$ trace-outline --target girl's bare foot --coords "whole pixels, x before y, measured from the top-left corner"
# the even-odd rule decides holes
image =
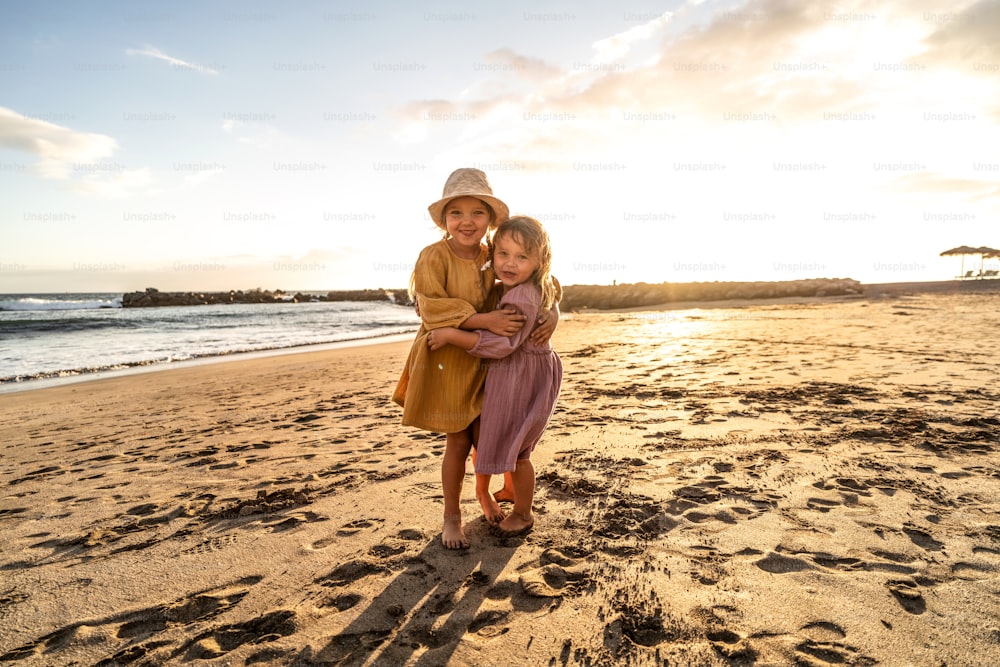
[[[496,526],[494,533],[499,536],[504,537],[511,537],[521,535],[529,531],[533,526],[534,521],[533,516],[512,512]]]
[[[444,517],[444,521],[442,533],[442,543],[445,548],[454,550],[461,549],[467,549],[470,545],[464,533],[460,514],[449,515],[447,513]]]
[[[505,518],[506,514],[502,511],[494,497],[488,491],[481,494],[477,493],[477,497],[483,510],[484,517],[489,524],[497,524]]]
[[[513,503],[515,499],[514,492],[505,486],[493,494],[495,501],[500,502],[509,502]]]

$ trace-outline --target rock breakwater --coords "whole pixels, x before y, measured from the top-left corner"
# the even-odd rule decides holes
[[[385,301],[393,303],[409,304],[409,297],[405,289],[388,290],[384,289],[373,289],[342,291],[331,291],[324,293],[288,293],[282,290],[233,290],[225,292],[162,292],[155,288],[147,288],[146,290],[127,293],[122,296],[122,307],[129,308],[229,304],[291,303],[338,301]]]
[[[679,302],[764,299],[788,297],[824,297],[864,294],[864,288],[858,281],[850,279],[805,279],[807,280],[772,282],[725,282],[598,285],[571,285],[563,287],[562,310],[633,308]],[[326,301],[383,301],[403,305],[413,304],[406,289],[375,289],[331,291],[324,293],[288,293],[281,290],[260,290],[217,292],[161,292],[154,287],[145,290],[123,294],[122,304],[125,308],[222,304],[291,303]]]

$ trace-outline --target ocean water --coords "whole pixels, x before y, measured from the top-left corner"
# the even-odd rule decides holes
[[[121,294],[0,294],[0,388],[16,384],[27,388],[35,380],[75,377],[86,374],[243,353],[370,339],[415,332],[420,322],[412,307],[380,302],[327,302],[209,305],[148,308],[121,308]]]

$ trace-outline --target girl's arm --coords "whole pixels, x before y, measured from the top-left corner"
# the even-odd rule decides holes
[[[515,310],[510,308],[492,311],[488,313],[476,313],[467,318],[458,325],[459,328],[468,331],[487,330],[498,335],[508,337],[516,333],[524,326],[527,318]],[[548,334],[543,340],[547,340],[554,328],[554,324],[545,323]],[[415,303],[416,314],[420,317],[419,298]],[[539,319],[539,323],[544,322],[544,313]],[[431,326],[425,323],[425,327],[430,330]]]
[[[453,345],[467,351],[476,346],[479,341],[479,334],[471,331],[466,331],[452,327],[442,327],[428,332],[428,346],[430,350],[436,350],[447,345]]]
[[[432,351],[448,344],[452,344],[464,349],[474,356],[482,358],[497,359],[507,357],[525,341],[530,333],[532,326],[526,326],[509,338],[482,329],[477,333],[451,328],[437,329],[428,333],[428,345]],[[540,295],[534,286],[524,285],[515,288],[505,295],[501,305],[522,314],[528,322],[533,322],[538,313]]]
[[[503,342],[518,334],[526,323],[527,317],[511,306],[507,306],[503,309],[485,313],[478,313],[466,319],[459,327],[442,327],[428,331],[428,345],[431,350],[436,350],[447,345],[453,345],[467,351],[471,350],[478,345],[481,339],[480,329],[488,336],[500,337]],[[506,355],[518,346],[511,341],[501,345],[500,349],[507,350]]]
[[[540,294],[536,288],[529,284],[522,284],[506,293],[503,298],[501,306],[515,309],[526,317],[528,323],[522,329],[509,338],[496,335],[488,331],[480,331],[477,343],[468,350],[470,354],[481,358],[498,359],[506,357],[519,347],[527,340],[533,328],[540,306]]]
[[[425,328],[429,330],[441,327],[458,327],[468,318],[476,314],[476,308],[466,300],[450,296],[446,287],[446,278],[448,271],[448,262],[441,248],[437,243],[423,249],[419,256],[415,265],[411,285],[411,292],[417,307],[417,312]]]
[[[551,277],[555,290],[555,297],[553,305],[550,310],[542,313],[538,316],[535,328],[531,335],[530,340],[537,345],[544,345],[548,342],[556,327],[560,318],[559,302],[560,302],[563,294],[561,285],[555,277]]]
[[[543,345],[548,342],[555,330],[560,318],[560,309],[557,301],[549,311],[544,311],[539,314],[536,325],[530,336],[530,340],[537,345]]]
[[[466,331],[487,330],[497,335],[508,337],[517,333],[525,324],[528,318],[510,306],[503,309],[497,310],[486,313],[477,313],[469,317],[458,326]]]

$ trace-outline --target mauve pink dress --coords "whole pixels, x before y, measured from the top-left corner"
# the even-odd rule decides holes
[[[500,474],[515,469],[517,460],[528,458],[539,440],[553,412],[561,384],[562,372],[561,360],[549,343],[539,347],[529,340],[540,308],[541,294],[537,287],[529,283],[522,283],[503,294],[497,309],[511,306],[527,317],[526,325],[516,334],[508,338],[483,330],[479,331],[479,342],[468,352],[477,357],[491,359],[486,377],[476,458],[475,472],[479,474]]]

